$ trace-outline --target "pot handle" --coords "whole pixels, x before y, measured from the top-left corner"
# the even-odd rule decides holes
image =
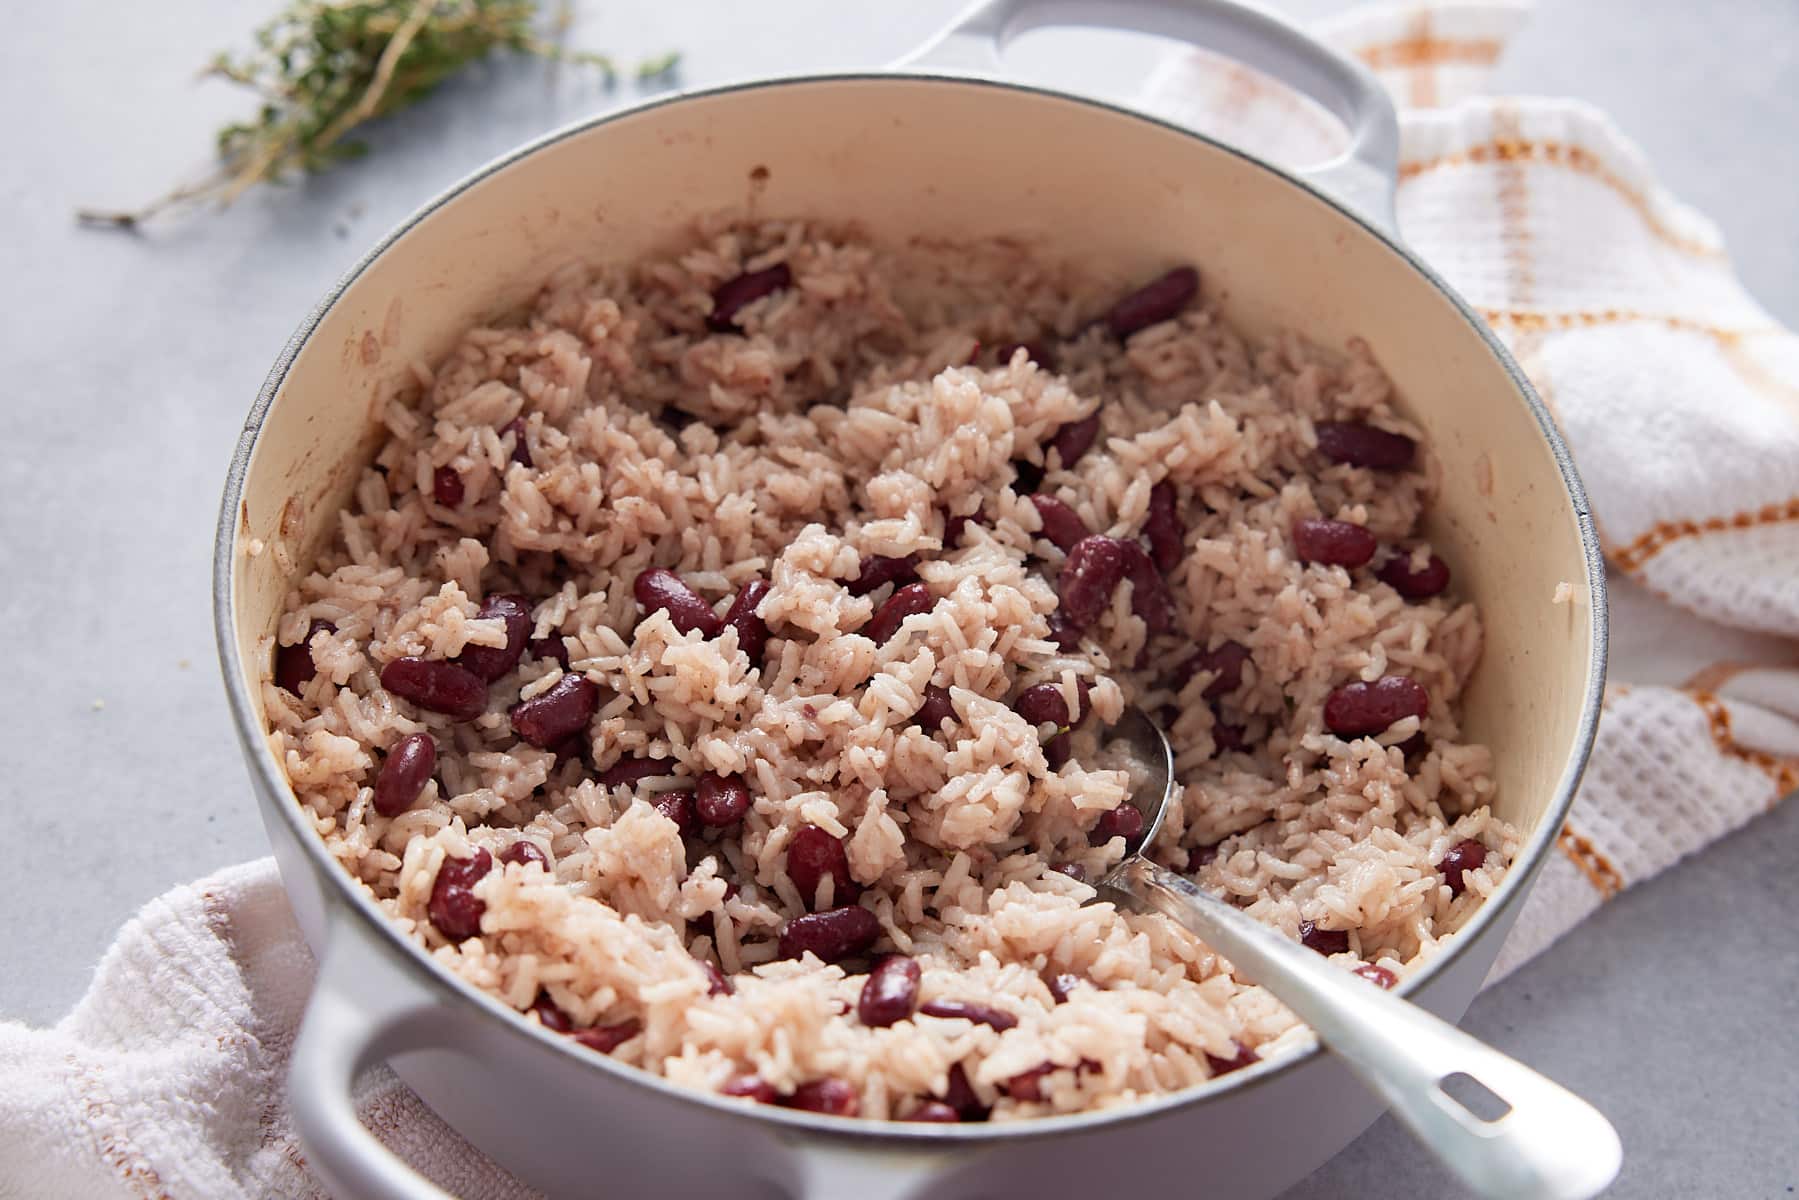
[[[894,65],[901,69],[934,69],[992,75],[1001,72],[1001,52],[1016,36],[1040,28],[1068,25],[1109,28],[1168,37],[1228,55],[1279,80],[1324,105],[1348,130],[1349,144],[1339,157],[1293,173],[1393,234],[1397,231],[1394,209],[1398,156],[1397,114],[1387,91],[1366,67],[1331,50],[1282,19],[1237,0],[977,0],[945,29]]]
[[[381,961],[386,949],[333,919],[316,981],[290,1060],[288,1087],[298,1133],[309,1155],[308,1164],[334,1195],[369,1200],[452,1200],[390,1150],[359,1120],[353,1096],[354,1083],[366,1068],[396,1053],[421,1046],[442,1010],[431,994],[405,971],[394,971]]]
[[[916,1200],[940,1194],[948,1170],[958,1161],[953,1153],[910,1153],[902,1151],[884,1151],[866,1146],[848,1147],[813,1144],[801,1150],[801,1175],[795,1195],[803,1200],[840,1200],[844,1197],[854,1197],[858,1200]],[[960,1160],[965,1168],[968,1159]]]

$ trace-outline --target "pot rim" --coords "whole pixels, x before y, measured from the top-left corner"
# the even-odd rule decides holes
[[[450,996],[577,1062],[718,1116],[751,1121],[774,1131],[823,1135],[834,1142],[880,1143],[890,1149],[956,1149],[1066,1135],[1158,1118],[1177,1109],[1223,1101],[1240,1091],[1262,1086],[1324,1052],[1314,1035],[1247,1069],[1120,1108],[994,1124],[926,1125],[887,1120],[831,1117],[767,1105],[749,1105],[672,1083],[663,1077],[594,1053],[546,1029],[440,966],[408,939],[327,853],[323,840],[307,827],[254,708],[238,651],[233,599],[239,511],[249,469],[265,420],[298,355],[334,305],[396,242],[465,192],[539,151],[612,123],[687,102],[765,89],[840,83],[983,89],[1015,92],[1096,109],[1111,116],[1148,123],[1240,159],[1286,185],[1303,190],[1378,240],[1453,307],[1479,337],[1529,409],[1551,451],[1575,514],[1586,570],[1591,653],[1588,684],[1569,757],[1553,798],[1501,885],[1441,952],[1403,979],[1396,993],[1409,996],[1427,985],[1524,896],[1560,832],[1589,759],[1599,720],[1607,664],[1608,612],[1604,559],[1584,487],[1554,420],[1506,348],[1487,325],[1446,281],[1380,225],[1301,177],[1216,138],[1117,103],[1033,84],[941,71],[875,71],[795,74],[678,90],[565,124],[506,152],[451,184],[405,217],[333,284],[287,341],[263,383],[232,455],[215,536],[212,586],[215,633],[229,706],[258,783],[270,796],[287,798],[278,807],[315,871],[331,879],[334,901],[353,910],[411,970],[423,971]]]

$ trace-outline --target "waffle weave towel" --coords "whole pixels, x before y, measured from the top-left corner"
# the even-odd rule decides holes
[[[1397,206],[1401,236],[1476,308],[1508,344],[1562,428],[1588,490],[1610,568],[1614,612],[1610,684],[1596,748],[1572,814],[1493,975],[1495,979],[1525,961],[1608,899],[1763,812],[1799,786],[1799,478],[1799,338],[1775,322],[1740,286],[1716,227],[1661,188],[1641,153],[1606,116],[1578,100],[1489,97],[1484,90],[1505,44],[1529,16],[1526,5],[1476,0],[1360,9],[1313,29],[1319,38],[1374,68],[1401,107],[1402,148]],[[1318,108],[1244,68],[1198,51],[1168,58],[1147,84],[1143,107],[1294,167],[1330,157],[1342,136]]]

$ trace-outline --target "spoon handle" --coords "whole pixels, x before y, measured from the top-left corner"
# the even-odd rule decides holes
[[[1387,1102],[1392,1112],[1447,1166],[1480,1195],[1511,1200],[1580,1200],[1597,1195],[1615,1178],[1621,1162],[1621,1143],[1611,1125],[1596,1109],[1561,1086],[1418,1007],[1336,966],[1178,875],[1135,856],[1109,875],[1102,886],[1137,908],[1161,913],[1192,931],[1282,1001],[1317,1033],[1321,1041]],[[1486,1121],[1448,1094],[1440,1085],[1454,1074],[1468,1076],[1510,1109]]]

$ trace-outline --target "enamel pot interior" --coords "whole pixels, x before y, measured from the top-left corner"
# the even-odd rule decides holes
[[[463,183],[425,209],[359,265],[293,340],[252,415],[228,491],[218,570],[226,676],[260,782],[283,797],[287,787],[261,733],[260,687],[269,670],[268,647],[286,593],[326,540],[377,440],[377,408],[412,380],[409,364],[437,360],[469,325],[519,308],[550,270],[574,257],[629,261],[671,243],[695,217],[723,212],[854,221],[879,239],[1007,237],[1083,263],[1120,290],[1180,261],[1199,265],[1207,294],[1222,298],[1230,319],[1255,334],[1289,327],[1332,349],[1362,337],[1394,380],[1402,408],[1424,428],[1442,476],[1427,532],[1486,621],[1485,655],[1465,699],[1465,732],[1495,750],[1499,815],[1524,830],[1528,848],[1499,894],[1442,959],[1459,954],[1518,899],[1560,824],[1591,740],[1603,667],[1603,579],[1579,487],[1546,417],[1491,336],[1418,262],[1335,204],[1254,159],[1151,119],[1058,94],[971,80],[862,76],[787,81],[707,92],[650,104],[553,135]],[[316,871],[337,870],[290,798],[283,807]],[[380,920],[345,878],[333,876],[344,898],[370,922]],[[1574,603],[1552,601],[1561,583],[1573,585]],[[1479,950],[1491,962],[1498,938]]]

